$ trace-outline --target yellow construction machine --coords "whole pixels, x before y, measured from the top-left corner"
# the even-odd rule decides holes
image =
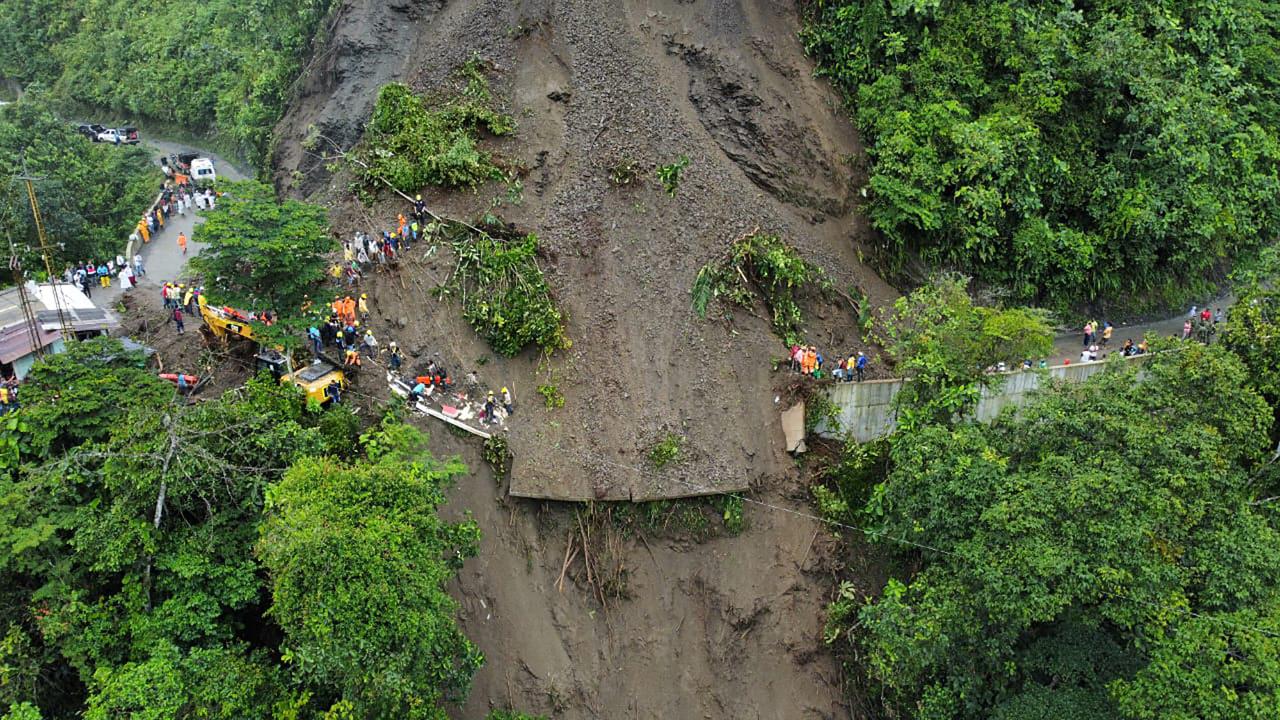
[[[295,369],[289,356],[279,349],[263,348],[256,357],[258,371],[268,371],[282,383],[290,383],[303,390],[307,398],[323,405],[331,399],[325,390],[335,382],[341,390],[345,390],[347,386],[345,374],[341,367],[328,358],[322,355],[303,367]]]
[[[259,351],[255,357],[257,372],[268,371],[283,384],[291,384],[303,390],[307,398],[325,404],[331,399],[325,390],[333,383],[337,383],[339,388],[345,390],[347,386],[345,374],[340,365],[322,355],[309,364],[295,369],[292,358],[279,347],[271,348],[261,346],[254,337],[253,326],[247,314],[229,307],[216,307],[207,304],[202,295],[198,302],[201,316],[207,331],[213,338],[224,341],[231,337],[243,338],[259,345]]]
[[[225,341],[230,335],[254,341],[252,324],[247,315],[232,308],[209,306],[203,294],[198,297],[198,303],[200,314],[207,332],[216,339]]]

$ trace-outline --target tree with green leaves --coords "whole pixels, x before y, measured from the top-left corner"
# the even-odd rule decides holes
[[[41,83],[67,104],[102,108],[122,119],[149,119],[214,136],[259,167],[265,164],[272,129],[281,114],[319,25],[334,4],[329,0],[276,0],[272,2],[243,2],[239,0],[172,0],[162,3],[116,0],[88,3],[67,0],[28,0],[0,3],[0,35],[7,39],[0,49],[0,76],[24,84]]]
[[[1280,365],[1280,292],[1255,287],[1241,294],[1235,305],[1231,307],[1229,315],[1218,341],[1239,357],[1249,370],[1252,384],[1275,405],[1280,406],[1280,373],[1276,373]]]
[[[425,452],[425,436],[404,424],[386,423],[365,439],[369,460],[351,465],[331,458],[311,458],[294,465],[270,491],[257,551],[272,578],[272,615],[284,630],[283,658],[324,703],[340,703],[357,717],[404,718],[446,718],[440,703],[464,697],[483,656],[460,632],[454,617],[458,605],[444,590],[463,560],[476,552],[480,533],[474,522],[446,523],[435,512],[445,501],[444,490],[466,469],[456,460],[437,462]]]
[[[999,382],[1001,378],[988,372],[988,368],[1004,361],[1010,367],[1019,367],[1024,359],[1042,357],[1052,351],[1052,335],[1045,313],[1025,308],[998,308],[975,305],[966,289],[967,280],[958,276],[939,276],[911,293],[898,299],[890,310],[883,312],[877,333],[894,360],[898,374],[907,379],[899,399],[899,427],[909,429],[920,423],[943,421],[975,407],[984,386]]]
[[[0,709],[17,718],[151,718],[338,717],[340,708],[367,708],[366,717],[438,716],[421,709],[401,714],[397,702],[434,702],[463,695],[480,657],[454,623],[455,605],[442,586],[479,541],[475,523],[443,523],[436,514],[446,483],[466,469],[458,461],[436,462],[426,450],[424,436],[392,418],[362,438],[351,414],[304,406],[294,388],[264,378],[197,404],[189,404],[115,340],[104,338],[70,345],[66,354],[39,361],[32,370],[21,410],[5,415],[0,441],[0,609]],[[290,554],[320,552],[323,540],[343,547],[342,553],[310,555],[310,566]],[[384,667],[383,675],[365,677],[357,668]]]
[[[845,94],[870,156],[868,215],[885,242],[885,269],[902,271],[915,255],[935,266],[960,269],[987,283],[1007,288],[1014,300],[1066,307],[1107,297],[1134,306],[1167,303],[1206,289],[1213,271],[1253,256],[1280,231],[1280,42],[1280,19],[1271,4],[1257,0],[1112,0],[1069,4],[1011,0],[818,0],[808,3],[804,41],[820,68]]]
[[[429,184],[454,188],[474,187],[483,181],[500,179],[505,175],[492,154],[479,147],[481,132],[496,136],[508,135],[516,129],[513,118],[492,108],[489,87],[478,60],[471,60],[457,72],[465,82],[465,89],[453,96],[429,98],[416,93],[400,82],[383,86],[379,92],[365,137],[358,151],[358,170],[370,186],[382,179],[403,193],[416,193]]]
[[[44,273],[38,250],[39,242],[25,186],[9,179],[24,174],[39,178],[34,184],[48,240],[53,247],[54,272],[60,272],[65,264],[91,259],[102,260],[123,251],[131,231],[158,191],[162,176],[145,151],[136,147],[93,143],[76,132],[74,126],[51,113],[49,96],[38,89],[27,93],[17,102],[0,107],[0,175],[6,179],[0,186],[0,234],[7,233],[13,240],[26,267]],[[0,246],[7,249],[6,238],[0,236]]]
[[[274,310],[285,318],[295,315],[306,297],[325,278],[326,256],[337,245],[329,234],[325,208],[293,199],[278,201],[270,185],[254,181],[227,184],[215,209],[207,212],[205,222],[196,226],[193,240],[208,244],[191,262],[192,268],[201,274],[209,296],[215,301],[247,309]]]
[[[857,646],[893,715],[918,718],[1254,718],[1271,716],[1280,704],[1280,520],[1258,494],[1266,482],[1271,408],[1248,383],[1246,366],[1224,348],[1192,345],[1154,355],[1140,368],[1119,360],[1081,384],[1055,384],[1018,411],[1005,414],[990,426],[950,418],[897,433],[889,441],[888,476],[875,488],[859,523],[874,523],[872,534],[898,552],[903,564],[879,593],[864,600],[848,591],[832,606],[828,639]]]

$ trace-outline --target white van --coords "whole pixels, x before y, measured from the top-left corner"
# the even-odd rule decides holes
[[[192,160],[190,167],[190,175],[194,184],[201,185],[208,185],[213,183],[216,179],[216,175],[212,161],[207,158],[200,157]]]

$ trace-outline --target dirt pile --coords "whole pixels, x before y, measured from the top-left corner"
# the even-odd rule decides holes
[[[355,143],[381,82],[399,80],[427,93],[456,87],[453,70],[477,54],[492,66],[493,91],[519,123],[515,136],[490,145],[520,173],[520,187],[492,184],[472,193],[422,192],[438,213],[471,219],[490,211],[541,238],[540,262],[567,317],[572,346],[543,365],[531,352],[510,360],[496,357],[463,321],[458,303],[431,294],[452,270],[451,257],[418,248],[399,275],[377,274],[365,280],[376,334],[407,349],[411,368],[437,355],[457,377],[474,369],[489,387],[509,386],[517,399],[509,440],[514,456],[510,493],[537,498],[638,500],[752,488],[753,496],[784,508],[804,509],[806,492],[784,447],[776,399],[787,379],[770,368],[785,353],[762,306],[726,321],[694,315],[688,293],[699,268],[754,228],[781,235],[846,290],[855,285],[879,305],[895,293],[858,262],[867,222],[857,213],[860,147],[831,90],[814,79],[797,39],[794,6],[766,0],[569,0],[459,0],[380,6],[368,0],[348,0],[298,99],[278,128],[276,182],[281,187],[329,204],[337,233],[389,229],[405,203],[387,196],[367,208],[352,199],[346,170],[332,176],[304,147],[317,130],[346,149]],[[830,590],[818,524],[802,516],[750,506],[746,533],[697,545],[672,541],[628,544],[630,598],[605,611],[585,588],[555,588],[568,545],[565,510],[507,497],[508,488],[491,480],[474,445],[431,423],[434,442],[461,453],[476,472],[453,496],[456,509],[473,511],[486,534],[479,559],[468,562],[454,592],[463,599],[465,629],[488,657],[460,717],[481,717],[490,706],[511,705],[564,718],[663,717],[844,717],[834,660],[821,649],[822,609]],[[850,306],[836,299],[807,304],[807,336],[830,354],[861,347]],[[647,453],[668,433],[684,437],[680,460],[654,470]],[[684,156],[691,160],[673,199],[657,184],[654,169]],[[563,408],[545,411],[537,386],[555,386],[566,398]],[[610,177],[624,161],[642,169],[636,183],[619,186]],[[385,395],[373,372],[357,391]]]
[[[833,276],[840,288],[857,286],[879,300],[893,292],[859,264],[858,244],[867,230],[854,205],[859,181],[849,160],[860,150],[828,87],[814,80],[796,39],[796,16],[789,4],[760,2],[517,3],[473,0],[373,7],[373,2],[348,3],[305,83],[308,89],[281,123],[276,181],[287,187],[303,172],[300,189],[321,188],[326,175],[302,147],[312,125],[343,146],[353,144],[379,84],[396,76],[429,93],[449,87],[452,71],[475,54],[493,64],[495,89],[520,124],[515,136],[497,146],[506,161],[526,169],[517,205],[505,187],[484,187],[477,193],[425,193],[432,208],[457,216],[476,217],[496,202],[502,218],[540,235],[549,279],[568,315],[572,347],[539,373],[535,358],[488,362],[484,372],[497,384],[514,385],[531,422],[513,424],[514,494],[559,499],[649,499],[738,489],[786,470],[770,361],[785,352],[758,308],[757,317],[740,312],[734,325],[701,320],[691,312],[688,292],[699,267],[753,227],[780,234]],[[488,354],[451,307],[420,296],[405,290],[378,294],[389,318],[409,316],[401,344],[451,356],[466,369]],[[846,352],[859,344],[849,307],[835,303],[812,307],[808,329],[812,342],[831,352]],[[353,205],[340,176],[322,196],[335,205],[334,220],[343,233],[387,222],[403,207],[390,199],[367,211]],[[669,431],[686,436],[687,461],[657,474],[643,467],[647,449]],[[666,197],[654,179],[654,168],[683,156],[691,159],[675,198]],[[567,399],[563,410],[542,417],[537,385],[554,385]],[[626,160],[643,169],[635,186],[617,187],[610,169]]]
[[[491,708],[516,707],[562,720],[633,718],[850,718],[841,697],[839,671],[822,644],[822,628],[831,575],[826,572],[831,543],[820,525],[806,518],[749,504],[745,510],[747,530],[737,537],[719,537],[697,544],[678,538],[628,539],[626,597],[602,609],[589,588],[566,579],[562,592],[557,586],[566,553],[566,537],[577,530],[572,512],[560,505],[507,498],[503,484],[494,482],[473,444],[434,429],[432,447],[457,452],[477,472],[455,491],[448,513],[472,513],[484,530],[479,557],[468,561],[450,593],[461,600],[463,631],[479,645],[486,658],[465,705],[450,713],[455,718],[482,718]],[[774,491],[761,496],[771,503],[791,503]]]

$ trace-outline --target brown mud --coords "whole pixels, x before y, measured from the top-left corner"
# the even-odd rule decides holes
[[[753,229],[781,235],[853,297],[864,291],[876,307],[896,294],[860,262],[870,232],[859,210],[862,150],[834,92],[815,78],[797,39],[798,20],[793,3],[764,0],[519,0],[465,0],[386,3],[347,0],[301,84],[301,93],[277,128],[276,183],[284,191],[328,204],[338,234],[389,229],[406,204],[386,192],[369,208],[350,196],[351,174],[338,163],[334,175],[310,137],[352,148],[382,83],[398,80],[429,94],[456,88],[455,68],[477,55],[490,65],[494,94],[519,123],[514,137],[488,143],[508,166],[519,168],[520,188],[491,183],[473,192],[422,191],[431,209],[443,215],[473,219],[489,211],[541,239],[541,265],[565,314],[573,346],[542,365],[532,351],[512,359],[497,358],[464,322],[457,302],[431,294],[453,267],[447,254],[416,247],[398,273],[371,273],[359,289],[369,293],[374,332],[408,350],[410,368],[438,354],[457,378],[474,369],[490,388],[511,387],[518,408],[509,425],[514,461],[510,484],[494,482],[475,442],[425,420],[439,454],[460,453],[475,472],[454,493],[450,512],[472,512],[485,533],[479,558],[468,561],[453,590],[463,603],[464,628],[488,658],[457,718],[480,718],[489,708],[510,705],[560,718],[847,718],[836,663],[821,643],[822,610],[834,591],[830,539],[808,513],[808,490],[785,450],[778,415],[785,378],[771,368],[785,353],[762,306],[698,318],[690,307],[690,288],[699,268]],[[580,581],[557,584],[572,535],[573,506],[514,498],[637,500],[742,490],[781,509],[747,505],[747,531],[698,543],[678,539],[624,539],[628,596],[604,606]],[[862,348],[852,307],[839,296],[805,302],[809,341],[831,355]],[[668,432],[685,438],[681,459],[657,471],[646,461],[650,448]],[[654,170],[685,155],[690,161],[674,199],[662,192]],[[611,181],[611,169],[625,159],[642,169],[637,182],[620,188]],[[563,408],[546,411],[536,386],[554,383],[566,399]],[[386,394],[375,372],[366,372],[359,393]]]

